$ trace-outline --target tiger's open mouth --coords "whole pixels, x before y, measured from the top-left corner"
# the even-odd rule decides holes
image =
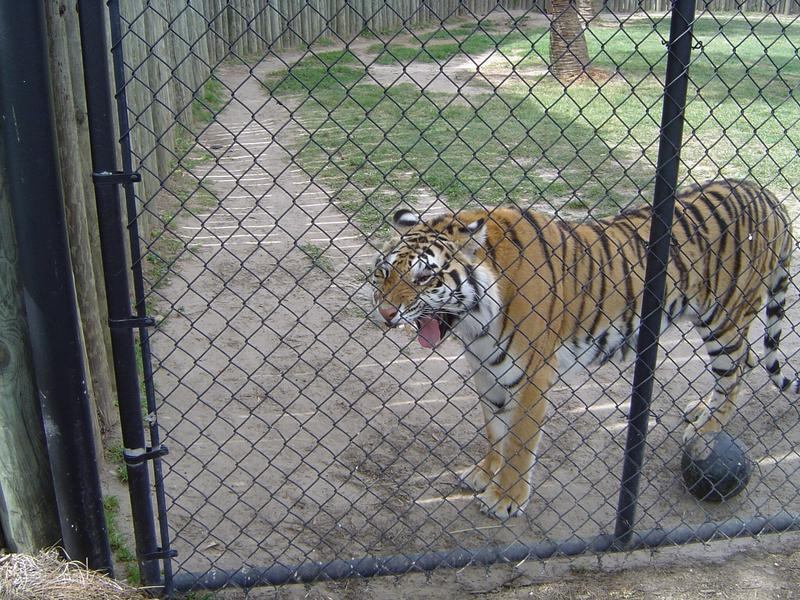
[[[432,349],[445,337],[452,327],[457,317],[449,313],[440,313],[430,316],[426,316],[422,317],[415,322],[418,328],[418,341],[425,348]]]

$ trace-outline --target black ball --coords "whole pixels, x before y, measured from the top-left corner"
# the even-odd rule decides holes
[[[694,496],[703,501],[720,502],[734,497],[744,489],[749,481],[753,466],[742,447],[733,438],[723,431],[712,434],[698,434],[687,443],[683,450],[681,465],[683,478],[687,488]]]

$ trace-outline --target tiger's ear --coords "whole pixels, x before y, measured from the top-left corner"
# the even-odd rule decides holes
[[[486,218],[479,218],[460,227],[458,230],[468,238],[464,244],[463,249],[471,254],[475,254],[478,249],[485,247],[487,236]]]
[[[407,209],[401,209],[394,214],[393,221],[395,226],[399,229],[404,229],[412,227],[420,223],[421,219],[419,214]]]

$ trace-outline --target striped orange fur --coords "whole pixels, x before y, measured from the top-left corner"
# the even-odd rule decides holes
[[[395,224],[403,233],[375,259],[375,320],[389,326],[414,324],[422,344],[431,348],[451,332],[464,343],[484,410],[489,448],[484,459],[461,474],[464,484],[479,493],[485,511],[502,519],[522,512],[530,499],[532,472],[546,408],[545,394],[565,368],[576,363],[587,365],[627,357],[635,347],[641,309],[646,250],[651,218],[650,208],[633,209],[603,220],[573,223],[539,212],[504,207],[487,210],[469,210],[424,221],[408,210],[395,214]],[[794,240],[785,207],[767,190],[747,181],[720,180],[684,188],[677,196],[668,267],[664,320],[665,326],[681,317],[689,318],[703,338],[716,382],[708,398],[694,400],[686,410],[686,436],[719,430],[733,416],[741,376],[757,363],[746,336],[762,309],[766,311],[765,355],[762,362],[781,391],[800,384],[783,376],[777,356]]]

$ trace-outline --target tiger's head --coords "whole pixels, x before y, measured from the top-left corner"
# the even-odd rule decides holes
[[[401,236],[388,244],[376,257],[372,278],[374,287],[372,319],[379,324],[394,327],[404,324],[415,326],[418,333],[418,341],[423,347],[433,348],[455,328],[463,336],[477,335],[490,321],[498,306],[495,296],[493,270],[486,256],[487,221],[485,212],[475,211],[436,217],[429,221],[423,221],[418,214],[402,209],[394,215],[394,225]]]

